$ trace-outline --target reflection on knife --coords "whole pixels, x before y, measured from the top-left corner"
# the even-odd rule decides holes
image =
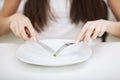
[[[37,43],[41,45],[43,48],[52,53],[54,53],[54,50],[50,47],[44,43],[37,39],[36,38]]]
[[[50,47],[39,40],[37,38],[36,41],[39,45],[40,43],[40,47],[41,46],[48,51],[52,53],[54,53],[54,50]],[[30,32],[26,26],[25,28],[24,28],[26,33],[29,38],[31,38]]]

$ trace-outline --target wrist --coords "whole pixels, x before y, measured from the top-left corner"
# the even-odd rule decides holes
[[[111,32],[113,28],[117,23],[117,22],[108,21],[107,23],[108,23],[106,31],[107,33],[111,33]]]

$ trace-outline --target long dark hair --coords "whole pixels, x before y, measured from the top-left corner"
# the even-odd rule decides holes
[[[106,15],[106,12],[104,6],[103,0],[71,0],[71,4],[70,15],[71,23],[73,23],[77,24],[81,21],[84,22],[93,20],[104,19]],[[48,19],[53,19],[54,17],[54,16],[51,11],[50,8],[50,3],[49,5],[50,1],[49,3],[50,0],[29,0],[26,2],[25,9],[25,15],[28,16],[32,23],[34,27],[38,32],[44,29],[45,25],[47,25]],[[37,24],[38,26],[35,25]]]

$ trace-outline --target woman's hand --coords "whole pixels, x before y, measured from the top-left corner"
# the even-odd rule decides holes
[[[29,40],[30,38],[34,40],[36,39],[36,36],[35,31],[30,21],[27,17],[22,14],[18,13],[15,14],[9,17],[10,23],[10,28],[15,35],[21,37],[25,40]],[[27,30],[27,33],[25,29],[26,27],[29,31],[29,34]],[[30,37],[27,35],[30,34]]]
[[[107,32],[108,28],[111,26],[112,22],[104,20],[98,20],[94,21],[89,21],[85,24],[81,30],[79,35],[77,39],[77,43],[78,42],[81,40],[83,40],[85,43],[89,41],[89,39],[93,38],[91,39],[96,39],[97,36],[101,37],[104,33],[105,32]]]

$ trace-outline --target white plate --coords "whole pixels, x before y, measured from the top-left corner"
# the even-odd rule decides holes
[[[82,62],[88,60],[92,54],[92,50],[88,47],[89,46],[83,43],[82,42],[78,44],[72,45],[66,48],[56,57],[53,56],[53,53],[50,53],[48,52],[44,49],[38,44],[37,43],[32,41],[29,41],[25,43],[26,44],[21,45],[19,49],[18,49],[16,53],[17,53],[16,56],[18,59],[26,63],[38,65],[47,66],[61,66],[70,65]],[[43,42],[52,48],[56,51],[57,50],[64,44],[70,42],[76,42],[72,40],[58,39],[49,39],[47,40],[42,40],[42,42]]]

